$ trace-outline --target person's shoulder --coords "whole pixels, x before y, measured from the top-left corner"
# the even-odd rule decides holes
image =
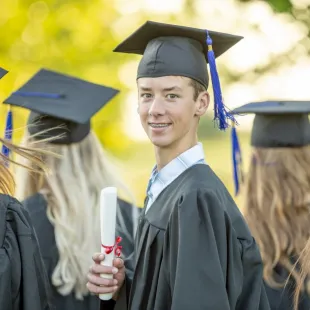
[[[47,203],[45,197],[40,193],[36,193],[33,195],[28,197],[22,201],[22,205],[27,209],[30,214],[39,212],[41,211],[46,212]]]
[[[233,199],[225,186],[209,165],[203,164],[198,164],[188,169],[188,173],[183,175],[183,180],[181,180],[181,187],[179,187],[179,191],[183,197],[189,196],[194,198],[196,196],[200,199],[204,199],[209,198],[217,201],[224,207],[231,204],[233,205],[235,204]]]
[[[22,201],[22,204],[27,211],[31,219],[33,225],[39,237],[39,239],[44,235],[53,235],[53,226],[49,220],[47,216],[47,202],[44,196],[40,193],[36,193]]]
[[[201,165],[201,167],[197,166],[190,175],[191,177],[185,179],[186,186],[183,186],[179,200],[179,208],[191,208],[196,207],[200,214],[205,213],[205,215],[211,217],[212,220],[221,218],[226,221],[227,225],[232,226],[239,239],[243,239],[252,242],[252,237],[244,218],[231,195],[220,179],[208,165]]]
[[[23,207],[22,203],[15,198],[9,195],[4,194],[0,194],[0,218],[2,219],[2,223],[1,226],[5,225],[5,221],[16,221],[14,220],[19,219],[23,222],[28,226],[29,218],[29,214],[25,208]]]
[[[24,199],[22,202],[23,205],[27,205],[33,203],[42,202],[46,203],[46,201],[44,197],[41,193],[36,193]]]
[[[223,191],[226,195],[228,192],[224,184],[208,164],[196,164],[185,171],[180,179],[180,180],[183,185],[188,187],[189,191],[200,191],[213,192]]]
[[[18,232],[17,234],[25,235],[32,234],[32,224],[28,212],[19,201],[15,198],[9,195],[0,194],[0,229],[2,237],[8,227],[14,228]]]
[[[123,199],[119,197],[117,199],[119,207],[122,208],[131,208],[133,205],[126,200]]]
[[[18,200],[13,197],[9,195],[4,194],[0,194],[0,241],[3,240],[5,234],[7,223],[8,221],[13,220],[15,216],[14,214],[19,214],[17,215],[23,216],[21,209],[22,206]],[[2,242],[0,242],[0,247],[2,244]]]
[[[8,207],[15,210],[18,210],[22,205],[17,199],[9,195],[5,194],[0,194],[0,208],[4,209],[5,208],[7,209]]]
[[[142,209],[138,207],[132,203],[129,202],[125,200],[118,197],[118,204],[121,213],[128,216],[128,217],[132,217],[133,214],[139,214],[141,210]]]

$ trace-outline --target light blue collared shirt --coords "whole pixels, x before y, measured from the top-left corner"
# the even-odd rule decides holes
[[[163,190],[165,188],[170,184],[181,174],[190,167],[196,164],[205,164],[204,153],[202,144],[198,142],[198,144],[181,154],[170,162],[165,166],[158,172],[157,170],[157,166],[154,167],[152,171],[151,177],[148,184],[147,190],[148,202],[146,208],[146,213],[152,204]]]

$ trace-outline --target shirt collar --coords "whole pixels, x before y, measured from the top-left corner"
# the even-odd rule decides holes
[[[191,166],[199,161],[204,161],[204,152],[202,144],[200,142],[193,147],[187,150],[171,161],[158,172],[156,164],[152,171],[151,179],[158,181],[163,185],[169,183],[181,173]]]

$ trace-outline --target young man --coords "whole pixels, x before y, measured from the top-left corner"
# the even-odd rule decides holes
[[[206,46],[207,31],[152,22],[148,22],[117,47],[116,51],[144,54],[138,69],[137,81],[139,96],[139,112],[142,125],[154,146],[156,162],[148,187],[144,210],[141,216],[136,238],[136,267],[133,279],[127,279],[124,286],[125,272],[122,260],[115,259],[114,269],[99,265],[104,255],[95,255],[89,276],[88,289],[94,293],[115,292],[116,309],[145,310],[224,310],[228,309],[253,310],[264,310],[269,308],[262,281],[262,262],[257,246],[248,229],[241,214],[225,187],[205,161],[202,147],[197,140],[197,129],[200,117],[204,115],[209,105],[208,80],[206,57],[211,51],[210,40]],[[230,35],[209,32],[213,40],[214,53],[217,57],[242,38]],[[219,91],[215,74],[212,55],[209,55],[212,79],[215,92]],[[221,117],[229,115],[217,101],[218,116],[222,126],[224,121]],[[99,273],[115,273],[114,280],[100,279]],[[101,308],[108,310],[108,303],[104,303]],[[113,301],[109,304],[113,310]]]

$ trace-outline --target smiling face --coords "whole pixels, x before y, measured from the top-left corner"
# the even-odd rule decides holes
[[[151,141],[156,147],[163,148],[170,148],[187,149],[196,143],[197,135],[197,128],[199,117],[205,113],[209,103],[209,94],[205,91],[199,94],[197,100],[194,100],[194,91],[189,78],[177,76],[165,76],[154,78],[142,78],[138,79],[139,106],[138,109],[142,126]]]

